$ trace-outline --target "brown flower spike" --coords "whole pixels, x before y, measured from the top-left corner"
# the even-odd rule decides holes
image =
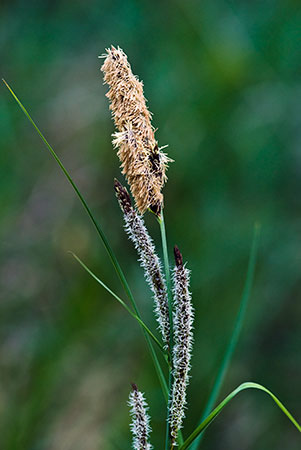
[[[151,114],[146,106],[146,100],[143,93],[143,83],[133,74],[125,53],[119,48],[111,47],[104,56],[104,63],[100,70],[104,73],[104,81],[110,88],[106,95],[110,101],[110,107],[117,131],[114,135],[113,145],[118,149],[118,156],[121,162],[122,172],[126,177],[138,209],[141,215],[149,208],[159,216],[163,203],[163,196],[161,191],[166,180],[167,163],[171,160],[161,151],[155,138],[155,131],[151,123]]]

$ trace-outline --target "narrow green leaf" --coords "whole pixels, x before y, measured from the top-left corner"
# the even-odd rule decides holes
[[[67,170],[56,153],[29,114],[26,109],[6,81],[3,78],[2,80],[17,103],[38,134],[45,145],[59,166],[74,190],[91,220],[107,252],[115,270],[119,278],[124,290],[132,305],[138,317],[140,318],[140,314],[133,296],[124,274],[114,253],[103,231],[97,222],[83,196]],[[165,400],[168,401],[168,390],[166,381],[155,351],[149,336],[143,328],[144,335],[147,342],[152,359],[158,376]]]
[[[200,434],[207,428],[223,409],[237,394],[246,389],[255,389],[263,391],[269,395],[288,418],[298,430],[301,433],[301,427],[300,425],[277,397],[269,390],[263,386],[257,383],[251,382],[245,382],[239,386],[226,397],[210,414],[191,434],[185,441],[179,450],[183,450],[187,449]]]
[[[215,405],[233,355],[238,342],[239,337],[244,320],[247,307],[253,282],[258,249],[258,245],[260,232],[260,225],[255,223],[252,242],[249,259],[247,273],[244,287],[240,303],[239,309],[231,336],[222,361],[211,392],[208,400],[201,417],[200,422],[201,424],[203,422]],[[197,450],[204,434],[202,433],[194,442],[190,450]]]
[[[163,347],[159,341],[152,332],[147,326],[128,306],[119,296],[115,293],[103,282],[90,270],[76,254],[70,251],[71,252],[69,252],[90,275],[95,280],[114,297],[126,310],[144,329],[158,346],[165,358],[166,362],[168,362],[166,353],[163,348]]]
[[[84,208],[88,214],[98,233],[102,241],[114,267],[129,298],[132,303],[135,310],[138,308],[135,303],[124,275],[115,255],[109,243],[107,238],[99,224],[98,224],[87,203],[76,184],[67,170],[54,150],[33,120],[28,112],[16,95],[12,89],[4,79],[2,80],[12,95],[27,118],[33,126],[51,154],[59,166],[73,188],[80,200]]]

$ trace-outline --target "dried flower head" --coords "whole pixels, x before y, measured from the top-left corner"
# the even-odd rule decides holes
[[[169,407],[169,417],[171,440],[172,445],[175,446],[176,444],[178,432],[182,425],[183,419],[185,415],[184,411],[186,403],[186,390],[189,379],[188,375],[190,368],[190,362],[193,338],[192,333],[193,315],[193,309],[191,301],[191,295],[189,291],[189,271],[183,263],[183,259],[178,247],[175,246],[174,250],[175,262],[176,263],[173,274],[174,288],[174,312],[173,316],[174,332],[173,365],[173,382],[171,399]]]
[[[129,194],[125,187],[121,185],[119,181],[115,179],[114,186],[117,198],[124,215],[125,225],[125,229],[130,239],[134,244],[139,256],[139,260],[144,271],[146,279],[153,293],[155,305],[155,312],[166,350],[169,344],[170,334],[168,299],[166,283],[162,270],[160,260],[156,253],[153,242],[145,226],[143,219],[132,206]]]
[[[149,423],[149,417],[147,413],[148,407],[143,395],[138,389],[136,385],[132,384],[133,389],[129,396],[130,413],[132,417],[131,429],[133,436],[133,450],[151,450],[152,446],[148,442],[149,436],[151,429]]]
[[[169,158],[161,151],[155,138],[155,131],[151,124],[151,114],[147,108],[143,92],[143,83],[133,74],[125,53],[119,48],[111,47],[104,56],[105,60],[101,69],[104,74],[104,81],[110,88],[106,95],[111,102],[110,107],[117,131],[114,135],[113,145],[118,148],[118,156],[121,162],[122,172],[126,177],[140,214],[142,214],[149,208],[159,216],[163,203],[163,196],[161,191],[166,180],[166,171]]]

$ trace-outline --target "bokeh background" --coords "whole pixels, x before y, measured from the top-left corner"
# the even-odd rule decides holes
[[[113,177],[120,177],[118,160],[110,142],[113,129],[97,57],[111,44],[120,45],[128,55],[134,71],[144,81],[145,91],[160,145],[169,144],[168,155],[174,159],[165,190],[165,212],[170,250],[175,242],[181,249],[191,269],[193,298],[196,311],[194,356],[185,431],[186,436],[197,423],[213,383],[233,325],[243,287],[254,222],[263,224],[254,286],[241,339],[221,393],[220,399],[245,380],[260,382],[274,391],[297,418],[301,418],[300,399],[301,359],[300,355],[301,223],[300,84],[300,5],[298,1],[167,0],[1,1],[0,12],[1,75],[12,85],[76,180],[107,235],[125,271],[146,322],[155,329],[150,296],[133,249],[122,228],[122,217],[112,190]],[[1,203],[1,268],[0,447],[4,450],[123,450],[131,448],[127,402],[131,381],[135,381],[149,398],[155,449],[163,448],[165,409],[162,394],[140,329],[130,316],[73,260],[67,250],[75,251],[111,288],[124,297],[108,257],[79,201],[39,138],[4,86],[0,89]],[[233,401],[208,430],[201,448],[209,450],[276,450],[301,448],[299,434],[265,394],[249,390]],[[155,241],[160,244],[159,230],[152,214],[145,217]]]

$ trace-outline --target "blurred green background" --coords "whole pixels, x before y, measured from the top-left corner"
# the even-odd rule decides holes
[[[120,45],[128,55],[134,72],[142,79],[160,146],[167,144],[169,156],[174,159],[165,190],[165,212],[170,250],[176,242],[192,270],[193,301],[196,309],[194,354],[185,431],[186,436],[195,426],[209,394],[234,321],[244,283],[254,221],[262,223],[259,260],[251,299],[241,339],[222,391],[221,398],[243,381],[258,381],[275,392],[296,417],[300,419],[301,371],[300,341],[301,229],[300,77],[300,39],[301,12],[298,0],[230,1],[195,0],[35,1],[0,2],[1,75],[11,84],[74,177],[106,233],[126,273],[146,322],[154,328],[152,302],[133,248],[122,228],[122,217],[112,190],[113,177],[120,177],[119,163],[111,144],[112,124],[97,57],[111,44]],[[155,449],[163,448],[165,406],[148,352],[137,323],[67,254],[72,249],[110,286],[125,298],[104,249],[69,184],[4,86],[0,90],[1,201],[1,270],[0,447],[4,450],[121,450],[130,448],[129,422],[127,400],[131,381],[135,381],[149,399]],[[207,450],[300,449],[300,437],[292,425],[265,394],[249,391],[234,400],[207,431],[202,447]],[[146,214],[146,221],[156,242],[160,243],[159,231],[153,216]]]

